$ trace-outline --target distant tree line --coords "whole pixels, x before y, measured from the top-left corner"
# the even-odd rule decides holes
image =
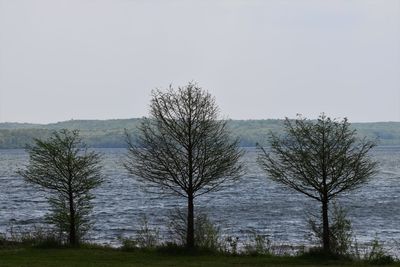
[[[0,149],[21,148],[25,148],[26,144],[34,145],[34,138],[48,138],[54,130],[67,129],[72,130],[79,129],[82,140],[86,143],[88,147],[97,148],[126,148],[127,144],[125,141],[125,129],[129,130],[133,143],[139,135],[138,128],[142,119],[120,119],[122,120],[86,121],[73,120],[52,124],[42,125],[34,124],[0,123]],[[232,136],[239,139],[239,146],[244,147],[255,147],[257,143],[264,146],[268,146],[268,136],[269,130],[280,134],[284,129],[284,120],[228,120],[226,123],[231,132]],[[400,145],[400,122],[379,122],[377,123],[353,123],[350,127],[356,130],[359,137],[365,136],[371,139],[378,141],[378,145]]]
[[[186,220],[186,247],[192,249],[196,247],[195,232],[195,201],[197,196],[218,190],[225,186],[229,186],[244,175],[246,169],[241,159],[243,152],[240,148],[240,139],[232,133],[238,130],[228,121],[219,119],[219,110],[214,99],[208,92],[190,82],[188,85],[177,89],[170,88],[164,91],[154,90],[151,101],[149,117],[137,121],[133,139],[128,129],[123,140],[128,149],[124,165],[127,172],[134,178],[149,186],[154,186],[183,198],[187,201]],[[332,200],[342,193],[351,191],[365,183],[377,172],[377,163],[370,158],[369,152],[376,144],[364,138],[359,140],[356,130],[351,129],[347,119],[340,120],[332,119],[323,114],[315,121],[300,117],[294,120],[272,121],[278,130],[268,133],[257,133],[264,138],[268,136],[268,146],[258,143],[258,162],[268,178],[287,186],[288,190],[293,190],[303,193],[318,203],[321,216],[321,242],[324,252],[331,253],[333,240],[328,211]],[[27,149],[30,159],[26,168],[20,170],[19,174],[28,182],[46,191],[51,208],[48,221],[61,231],[68,233],[68,244],[78,246],[91,224],[90,215],[92,207],[93,189],[100,185],[107,177],[103,177],[101,170],[101,155],[88,149],[76,130],[56,129],[51,133],[35,140]],[[240,128],[241,123],[245,125],[263,123],[259,121],[236,123],[236,127]]]

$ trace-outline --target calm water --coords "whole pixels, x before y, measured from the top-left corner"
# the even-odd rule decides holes
[[[201,197],[196,200],[196,209],[207,213],[211,219],[221,227],[223,233],[243,237],[247,235],[249,230],[254,229],[263,234],[268,234],[274,242],[281,244],[309,244],[307,237],[309,232],[306,221],[309,212],[319,213],[319,204],[268,180],[255,163],[256,149],[247,149],[245,160],[248,170],[247,174],[233,186]],[[96,191],[94,214],[95,224],[90,236],[92,241],[118,245],[118,236],[132,236],[138,227],[138,221],[146,215],[150,224],[159,227],[161,234],[166,234],[169,214],[179,207],[185,207],[185,200],[170,196],[162,196],[147,192],[147,187],[128,177],[120,163],[125,153],[125,149],[98,149],[104,156],[104,173],[107,181]],[[339,199],[339,203],[348,209],[358,243],[368,242],[376,237],[385,242],[385,246],[398,253],[400,236],[400,147],[378,147],[371,155],[380,162],[380,173],[368,184],[356,191]],[[17,169],[26,165],[28,159],[24,150],[0,150],[0,232],[6,232],[11,226],[25,228],[43,222],[43,216],[47,211],[48,207],[43,193],[28,185],[16,173]]]

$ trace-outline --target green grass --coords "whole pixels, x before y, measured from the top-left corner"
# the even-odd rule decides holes
[[[110,266],[180,266],[202,266],[206,267],[221,266],[234,266],[238,267],[243,266],[321,266],[325,265],[332,266],[370,266],[361,262],[341,261],[318,259],[310,257],[287,257],[265,256],[240,256],[208,255],[204,254],[198,255],[174,255],[158,252],[147,252],[141,251],[129,252],[112,249],[92,248],[82,248],[78,249],[70,248],[49,249],[29,248],[20,248],[18,249],[8,249],[0,250],[0,266],[7,266],[11,267],[16,266],[48,267],[53,266],[61,267],[68,266],[91,266],[95,267]],[[400,263],[394,264],[385,266],[400,266]]]

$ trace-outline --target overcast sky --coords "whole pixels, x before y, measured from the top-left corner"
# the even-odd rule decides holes
[[[322,111],[333,117],[347,116],[351,121],[400,121],[400,0],[317,1],[215,0],[182,1],[171,0],[0,0],[0,121],[35,122],[45,123],[73,119],[100,119],[141,117],[147,115],[151,89],[183,85],[192,80],[215,96],[223,116],[235,119],[257,119],[293,117],[298,113],[313,119]]]

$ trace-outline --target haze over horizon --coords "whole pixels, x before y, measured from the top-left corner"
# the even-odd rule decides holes
[[[0,121],[0,124],[5,123],[9,123],[14,124],[12,123],[23,124],[44,125],[62,123],[72,121],[100,121],[117,120],[121,120],[140,119],[144,117],[132,117],[130,118],[107,118],[99,119],[93,118],[87,119],[83,118],[79,119],[70,118],[72,119],[54,121],[42,122],[17,121]],[[287,117],[291,119],[293,119],[297,117],[295,116],[287,116],[283,118],[273,118],[243,119],[228,118],[226,119],[237,121],[249,121],[276,120],[283,120]],[[400,123],[400,121],[355,121],[349,120],[350,123]],[[341,120],[345,117],[339,117],[329,116],[333,118]],[[311,118],[309,117],[305,117],[308,119],[315,119],[319,116]],[[328,115],[330,114],[325,114]]]
[[[48,123],[73,119],[113,119],[142,117],[147,115],[152,89],[182,86],[193,80],[216,97],[222,116],[234,119],[259,119],[295,117],[298,112],[313,120],[322,112],[332,117],[348,117],[351,122],[400,121],[400,1],[345,0],[325,1],[309,0],[293,1],[231,0],[113,0],[60,0],[12,1],[0,0],[0,122]]]

